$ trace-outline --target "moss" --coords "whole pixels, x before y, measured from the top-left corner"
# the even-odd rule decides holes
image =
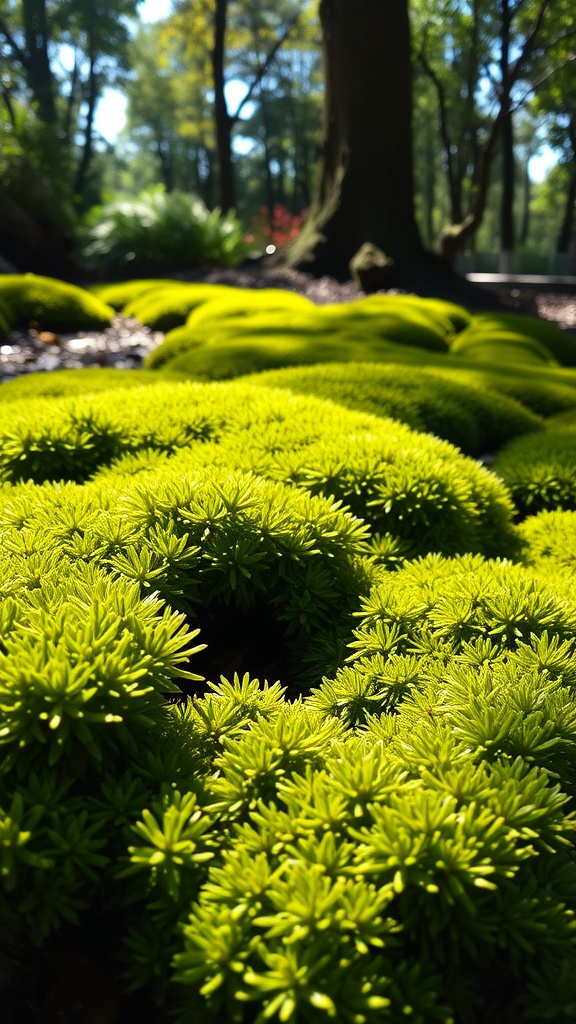
[[[114,310],[92,294],[75,286],[49,278],[27,274],[25,275],[1,275],[0,280],[0,300],[7,311],[11,327],[27,327],[32,323],[38,323],[43,330],[74,330],[106,327],[112,322]]]
[[[269,316],[265,314],[222,323],[216,326],[205,325],[203,330],[185,326],[168,333],[162,344],[146,357],[145,366],[149,369],[168,369],[198,380],[224,380],[266,369],[316,363],[320,361],[336,361],[393,359],[400,346],[386,340],[367,336],[361,340],[342,331],[328,329],[322,321],[294,314],[284,314],[282,325],[271,325]]]
[[[174,284],[173,279],[150,279],[139,279],[123,282],[108,283],[93,285],[89,290],[104,302],[121,312],[127,304],[150,293]]]
[[[467,358],[494,364],[501,362],[538,363],[557,365],[556,361],[549,349],[533,337],[495,327],[491,329],[473,324],[456,337],[451,346],[451,352],[456,355],[461,355]]]
[[[313,316],[316,308],[308,299],[299,294],[284,290],[271,288],[253,289],[229,289],[222,295],[206,301],[194,308],[187,318],[186,326],[192,329],[230,319],[236,320],[264,312],[272,314],[272,323],[278,320],[278,311],[288,311]]]
[[[226,295],[235,290],[224,285],[210,284],[189,284],[172,282],[169,286],[147,291],[128,302],[123,308],[123,315],[135,318],[145,325],[155,330],[168,331],[183,324],[192,310],[198,306],[218,296]]]
[[[537,567],[540,571],[547,570],[566,569],[573,572],[576,567],[576,511],[553,510],[541,512],[530,516],[519,526],[519,532],[524,543],[523,560],[529,565]]]
[[[495,464],[495,469],[505,482],[521,514],[533,514],[543,510],[576,509],[576,431],[550,430],[538,435],[530,434],[512,441],[501,450]]]
[[[102,391],[143,387],[163,381],[170,378],[170,374],[141,370],[124,370],[112,368],[100,368],[92,367],[81,369],[65,369],[52,371],[48,373],[29,373],[1,383],[0,388],[0,403],[17,402],[25,398],[80,396],[93,394]]]
[[[576,366],[576,338],[571,334],[544,320],[534,317],[513,313],[487,313],[485,314],[476,314],[472,320],[469,328],[470,332],[475,332],[489,334],[512,333],[530,337],[545,347],[561,365]]]
[[[418,369],[372,363],[324,364],[264,372],[246,378],[247,382],[258,385],[287,388],[294,392],[312,394],[330,399],[349,408],[397,419],[418,430],[433,433],[457,445],[467,454],[477,454],[496,451],[504,443],[513,437],[540,428],[540,419],[512,399],[444,378],[440,370],[433,376]]]

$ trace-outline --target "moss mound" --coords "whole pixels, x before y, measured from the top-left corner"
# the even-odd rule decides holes
[[[349,408],[399,420],[420,431],[432,433],[455,444],[467,454],[475,455],[495,451],[511,438],[539,428],[541,421],[518,402],[501,395],[495,395],[476,387],[441,378],[440,370],[434,378],[414,367],[372,363],[327,363],[304,367],[297,367],[260,373],[246,378],[246,382],[260,386],[288,388],[293,392],[311,394],[330,399]]]
[[[515,549],[510,522],[511,506],[505,490],[492,475],[445,442],[415,432],[399,423],[353,412],[319,399],[237,384],[163,384],[130,391],[112,391],[84,398],[41,399],[10,403],[0,409],[0,476],[7,482],[64,480],[85,481],[97,472],[126,473],[126,466],[111,463],[126,455],[131,461],[128,472],[148,473],[150,452],[164,453],[171,467],[177,460],[182,473],[209,465],[232,466],[273,479],[293,483],[315,494],[334,496],[371,524],[372,532],[392,535],[415,554],[435,549],[447,552],[481,551],[487,554],[505,554]],[[151,470],[156,478],[161,470],[156,459]]]
[[[255,298],[240,298],[238,308],[227,297],[215,305],[201,306],[191,314],[186,324],[169,333],[163,343],[147,357],[147,368],[171,367],[196,379],[223,379],[269,368],[305,364],[325,360],[340,361],[381,359],[403,348],[441,352],[448,351],[448,332],[454,329],[447,317],[440,324],[413,307],[399,308],[391,303],[371,305],[370,299],[330,306],[314,307],[298,296],[290,296],[281,309],[272,308],[273,298],[267,311],[261,309],[267,300]]]
[[[462,355],[469,359],[490,363],[507,362],[517,362],[521,364],[540,363],[548,365],[557,365],[557,361],[547,347],[535,339],[526,335],[500,329],[487,330],[482,327],[473,326],[466,329],[456,337],[451,347],[451,352],[456,355]]]
[[[541,434],[529,435],[512,441],[502,449],[496,460],[495,469],[505,482],[519,510],[524,514],[532,514],[545,510],[576,509],[576,431],[561,430],[550,430]]]
[[[258,1022],[465,1024],[574,1020],[576,1003],[576,863],[574,849],[576,778],[576,513],[560,503],[573,492],[576,374],[565,368],[488,365],[379,336],[377,295],[371,313],[323,314],[283,309],[285,337],[305,351],[347,351],[345,363],[321,362],[231,383],[169,382],[156,373],[96,370],[39,375],[0,388],[0,658],[0,999],[8,1021],[102,1020],[219,1024]],[[443,303],[428,309],[412,301],[410,333],[416,322],[449,344],[467,328],[464,315]],[[503,447],[496,464],[523,511],[550,507],[513,526],[514,504],[503,480],[430,431],[458,434],[468,446]],[[260,342],[270,335],[269,312],[239,316],[213,320],[215,348],[262,317]],[[498,390],[523,387],[536,405],[561,413],[548,425]]]
[[[196,307],[217,297],[226,295],[236,290],[225,285],[209,284],[191,284],[172,282],[168,285],[145,291],[137,295],[123,306],[122,311],[125,316],[133,317],[146,326],[159,331],[169,331],[185,323],[188,316]]]
[[[527,564],[547,571],[561,569],[573,571],[576,566],[576,511],[544,511],[530,516],[520,525],[519,530],[524,546],[523,559]]]
[[[118,283],[118,282],[99,284],[91,286],[90,291],[103,301],[118,311],[122,311],[127,304],[145,295],[163,288],[173,286],[174,282],[172,279],[159,279],[150,278],[132,280]]]
[[[171,374],[140,370],[136,371],[111,368],[90,367],[81,369],[67,369],[51,371],[47,373],[35,373],[27,374],[2,382],[0,388],[0,403],[15,402],[30,398],[54,398],[70,396],[86,396],[102,391],[120,390],[146,387],[147,385],[163,382],[171,378]]]
[[[112,322],[114,311],[97,297],[82,289],[60,281],[31,274],[23,275],[0,275],[0,301],[8,319],[10,327],[27,327],[32,323],[38,323],[43,330],[75,330],[106,327]]]
[[[514,313],[498,313],[475,314],[462,336],[477,337],[501,336],[505,338],[508,333],[531,338],[542,346],[562,365],[571,366],[576,365],[576,338],[571,334],[544,320],[537,318]],[[457,338],[456,345],[460,344],[461,339]]]

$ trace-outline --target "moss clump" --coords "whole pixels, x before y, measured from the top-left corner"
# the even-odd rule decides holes
[[[537,342],[562,365],[571,366],[576,365],[576,340],[571,334],[544,320],[537,318],[514,313],[498,313],[475,314],[462,337],[501,337],[505,339],[508,334],[517,335],[530,338]],[[460,344],[462,339],[457,339],[456,344]]]
[[[523,514],[534,514],[543,510],[576,509],[576,431],[562,431],[550,430],[541,434],[531,435],[512,441],[502,449],[498,456],[495,468],[506,484],[517,506]]]
[[[287,388],[294,392],[312,394],[330,399],[349,408],[399,420],[417,430],[432,433],[457,445],[467,454],[473,455],[495,451],[511,438],[539,428],[540,420],[519,403],[504,396],[491,394],[476,387],[443,378],[440,369],[434,376],[412,367],[372,363],[327,363],[304,367],[298,367],[260,373],[246,378],[247,382],[260,386]]]
[[[142,452],[143,466],[132,464],[130,472],[145,471],[150,451],[165,453],[170,467],[178,465],[181,473],[211,465],[232,466],[272,479],[293,483],[315,494],[333,495],[367,521],[375,533],[391,534],[406,543],[413,555],[433,550],[455,553],[477,550],[489,555],[506,555],[515,549],[514,535],[510,525],[511,506],[506,492],[497,478],[445,442],[416,432],[397,422],[354,412],[319,399],[238,384],[186,384],[153,385],[139,390],[105,392],[89,398],[40,399],[8,403],[0,413],[0,474],[5,481],[86,480],[97,472],[124,473],[122,462],[107,470],[114,459]]]
[[[447,317],[442,325],[411,307],[400,309],[391,304],[371,306],[369,299],[317,308],[298,297],[289,296],[282,309],[262,310],[263,301],[256,297],[247,304],[242,298],[234,316],[235,307],[226,300],[214,307],[212,318],[210,307],[201,307],[191,315],[186,324],[169,333],[163,343],[146,358],[148,369],[167,365],[196,379],[223,379],[263,369],[325,361],[347,361],[393,359],[395,351],[413,348],[446,353],[448,346],[447,335],[453,328]],[[177,358],[179,363],[172,367],[172,361]]]
[[[0,275],[0,301],[5,309],[11,327],[27,327],[32,323],[37,323],[44,330],[71,330],[95,328],[103,328],[109,325],[113,319],[114,311],[97,297],[82,289],[60,281],[31,274],[23,275]]]
[[[105,283],[91,286],[90,291],[104,302],[121,312],[127,304],[145,295],[173,285],[174,281],[168,278],[160,279],[149,278],[147,279],[139,279],[122,282]]]
[[[0,404],[35,398],[56,398],[74,396],[87,396],[103,391],[121,390],[147,387],[150,384],[164,382],[172,376],[168,373],[159,373],[152,371],[89,367],[91,368],[54,370],[49,373],[29,373],[1,383],[0,391]],[[172,375],[178,380],[178,375]]]
[[[530,336],[495,328],[490,330],[482,326],[472,325],[456,337],[451,347],[451,353],[463,356],[468,359],[482,361],[488,364],[502,362],[517,362],[521,364],[541,363],[549,365],[558,365],[555,359],[547,347]]]
[[[518,529],[524,545],[523,559],[528,565],[537,567],[541,571],[564,569],[573,571],[576,566],[576,512],[556,510],[542,512],[528,516]]]
[[[159,331],[169,331],[183,324],[192,310],[198,306],[219,296],[223,296],[236,290],[223,285],[211,284],[189,284],[173,282],[168,285],[152,290],[146,290],[129,301],[123,307],[123,314],[128,317],[133,317],[146,326]]]

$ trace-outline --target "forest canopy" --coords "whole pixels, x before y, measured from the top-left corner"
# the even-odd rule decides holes
[[[325,153],[321,111],[327,100],[326,19],[331,10],[352,8],[346,1],[280,0],[271,7],[262,0],[173,0],[168,16],[152,24],[141,17],[142,0],[0,0],[0,254],[18,269],[53,269],[55,257],[68,272],[75,265],[83,223],[103,204],[135,197],[151,187],[193,196],[209,210],[236,211],[248,246],[256,252],[293,239],[318,193],[318,161]],[[573,257],[576,192],[575,51],[576,19],[567,0],[410,0],[396,0],[387,6],[388,27],[369,12],[373,0],[362,0],[364,40],[395,48],[399,10],[410,15],[410,47],[405,75],[398,66],[389,88],[365,111],[370,132],[397,161],[397,180],[413,182],[414,215],[424,248],[441,251],[462,269],[515,269],[527,272],[569,272]],[[411,104],[411,154],[401,153],[386,109]],[[98,110],[115,99],[126,104],[126,123],[118,135],[110,131]],[[353,84],[374,68],[375,56],[355,65],[351,44],[348,51]]]

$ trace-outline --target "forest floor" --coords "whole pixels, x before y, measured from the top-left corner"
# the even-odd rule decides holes
[[[58,369],[103,366],[125,369],[140,367],[146,355],[162,341],[163,333],[153,331],[134,320],[117,315],[112,325],[104,331],[84,331],[63,335],[40,335],[34,331],[12,331],[0,349],[0,381],[12,379],[16,376],[31,372],[46,372]],[[178,280],[223,283],[245,288],[271,287],[288,289],[307,296],[317,304],[349,301],[364,296],[352,281],[341,283],[329,277],[316,278],[309,274],[293,270],[259,270],[254,268],[221,269],[203,268],[175,275]],[[537,291],[499,290],[494,293],[496,303],[500,300],[508,309],[542,317],[567,330],[576,331],[576,295]]]

